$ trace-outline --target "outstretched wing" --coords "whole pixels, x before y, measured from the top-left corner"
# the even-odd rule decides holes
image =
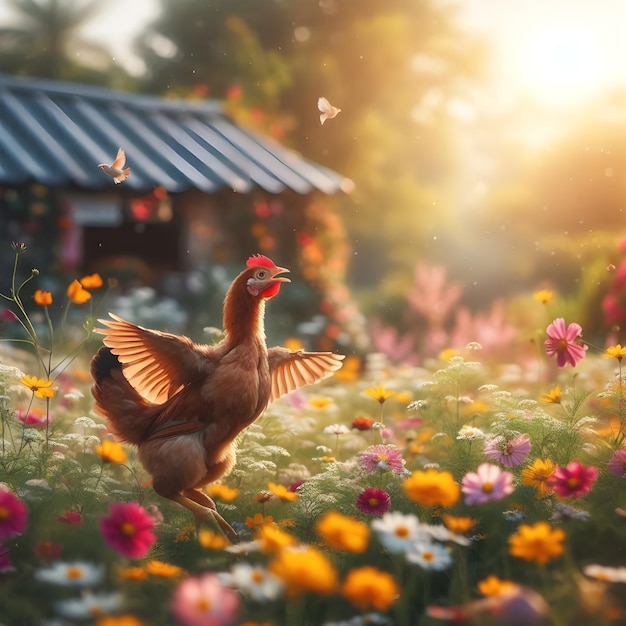
[[[97,328],[93,331],[104,336],[103,343],[109,347],[123,365],[123,375],[141,396],[153,403],[161,404],[167,400],[186,384],[205,375],[208,363],[205,355],[198,351],[196,346],[189,338],[144,328],[128,322],[109,312],[110,319],[97,320],[107,328]]]
[[[111,168],[120,170],[124,167],[126,159],[124,150],[121,148],[119,148],[115,159],[111,165]]]
[[[294,351],[281,347],[275,347],[268,350],[268,358],[271,376],[271,393],[270,402],[302,386],[319,382],[328,377],[342,366],[342,361],[346,356],[327,352],[316,352]]]

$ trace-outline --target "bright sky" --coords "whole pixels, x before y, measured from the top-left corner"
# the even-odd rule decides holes
[[[477,32],[484,34],[495,43],[492,71],[498,88],[511,97],[530,95],[542,103],[557,108],[593,97],[604,88],[620,83],[626,85],[626,0],[440,0],[460,6],[462,23]],[[87,28],[85,34],[111,47],[114,56],[131,69],[139,67],[131,61],[130,42],[146,23],[158,13],[159,0],[107,0],[100,14]],[[0,1],[0,20],[7,15]]]

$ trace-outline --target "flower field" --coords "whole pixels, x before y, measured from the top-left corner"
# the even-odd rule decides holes
[[[584,328],[560,318],[548,322],[537,354],[516,364],[493,359],[476,342],[411,367],[392,366],[378,354],[361,360],[351,355],[330,381],[292,393],[271,405],[239,438],[237,464],[228,476],[206,489],[223,517],[237,530],[238,541],[231,541],[216,527],[197,527],[188,511],[154,493],[132,447],[118,443],[108,431],[106,420],[93,411],[88,360],[100,344],[93,336],[95,295],[103,282],[96,274],[70,284],[60,321],[51,321],[57,295],[35,290],[34,301],[43,313],[39,325],[26,313],[21,294],[35,275],[3,294],[7,309],[13,312],[20,342],[2,342],[0,352],[0,622],[9,626],[95,624],[99,626],[327,626],[459,624],[618,624],[626,622],[626,382],[621,364],[626,352],[619,344],[600,349],[584,344]],[[82,315],[83,327],[72,325],[68,312]]]

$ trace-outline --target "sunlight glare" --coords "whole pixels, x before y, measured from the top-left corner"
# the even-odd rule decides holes
[[[518,40],[518,44],[511,53],[510,65],[511,77],[522,90],[530,93],[546,104],[560,105],[588,99],[597,95],[610,81],[607,53],[600,35],[589,29],[584,23],[539,23]]]

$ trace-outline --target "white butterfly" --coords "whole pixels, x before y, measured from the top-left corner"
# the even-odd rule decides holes
[[[338,115],[341,111],[341,109],[331,105],[329,101],[324,97],[320,97],[317,104],[320,112],[321,112],[320,119],[322,126],[327,119],[332,119]]]

